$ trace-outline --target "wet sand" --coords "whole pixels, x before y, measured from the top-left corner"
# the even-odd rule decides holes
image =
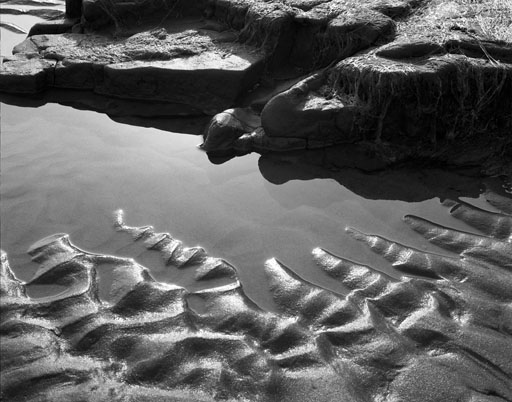
[[[331,251],[376,267],[392,275],[394,270],[344,233],[345,226],[355,226],[364,231],[374,231],[394,240],[412,242],[414,246],[428,250],[436,250],[420,237],[403,232],[400,220],[403,215],[411,213],[468,231],[466,225],[446,215],[437,198],[414,203],[397,200],[370,200],[357,195],[332,178],[336,174],[321,169],[323,179],[291,180],[281,184],[272,184],[263,177],[258,168],[258,156],[254,154],[219,165],[211,164],[205,154],[196,147],[200,142],[200,137],[167,132],[115,123],[104,115],[51,104],[35,109],[25,109],[3,104],[2,111],[2,248],[7,252],[19,278],[28,280],[34,272],[36,266],[30,263],[26,251],[32,243],[49,234],[61,232],[70,234],[72,241],[84,249],[111,254],[131,256],[160,272],[164,269],[142,250],[133,249],[115,235],[111,223],[111,213],[121,207],[134,224],[153,224],[158,231],[168,231],[190,245],[200,245],[213,254],[226,259],[238,268],[242,282],[249,284],[247,291],[254,298],[264,302],[266,293],[259,295],[263,278],[260,265],[267,259],[276,256],[311,280],[329,287],[330,281],[318,274],[309,257],[310,250],[319,245]],[[291,166],[307,172],[308,166]],[[277,165],[274,170],[286,171],[285,167]],[[166,278],[181,281],[180,275]],[[476,188],[483,186],[475,181]],[[360,180],[355,171],[351,173]]]
[[[82,399],[103,401],[116,396],[128,401],[197,400],[306,401],[396,401],[502,401],[511,399],[511,318],[512,200],[489,191],[484,197],[501,212],[491,212],[463,203],[445,201],[446,213],[477,230],[478,234],[463,232],[409,214],[403,218],[404,230],[413,231],[445,251],[446,255],[429,252],[354,228],[346,228],[346,233],[388,262],[404,276],[398,279],[319,247],[312,251],[314,263],[334,282],[351,291],[346,295],[314,285],[273,257],[261,265],[269,294],[276,307],[274,312],[248,298],[244,286],[238,280],[235,267],[197,247],[189,247],[168,233],[159,233],[149,226],[129,226],[122,211],[115,213],[114,228],[161,259],[167,270],[191,272],[196,282],[207,282],[206,288],[193,290],[158,280],[155,272],[129,258],[86,252],[72,244],[66,234],[49,236],[33,244],[28,252],[39,267],[32,279],[25,284],[17,281],[3,252],[1,274],[3,356],[2,395],[14,401],[49,399],[59,401]],[[61,286],[45,297],[30,297],[29,288],[56,284]]]

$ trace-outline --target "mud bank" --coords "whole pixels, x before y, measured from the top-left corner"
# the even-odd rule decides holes
[[[338,164],[372,170],[411,160],[424,160],[457,166],[482,165],[487,169],[510,172],[512,117],[512,43],[484,30],[485,22],[461,3],[410,1],[397,2],[297,1],[172,1],[142,0],[135,2],[97,0],[67,1],[67,19],[35,26],[25,41],[14,48],[12,56],[4,57],[0,74],[0,92],[33,94],[53,88],[84,89],[110,97],[166,104],[167,115],[215,115],[206,131],[204,149],[213,154],[242,154],[254,151],[261,153],[330,147],[339,144]]]

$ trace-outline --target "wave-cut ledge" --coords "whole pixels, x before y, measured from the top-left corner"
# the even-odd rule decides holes
[[[52,235],[33,245],[28,252],[40,266],[31,282],[21,283],[10,269],[6,254],[2,252],[1,279],[1,399],[12,401],[190,401],[213,400],[284,401],[473,401],[501,402],[512,400],[512,200],[487,192],[488,201],[502,213],[489,212],[461,202],[446,202],[450,215],[473,227],[478,234],[462,232],[410,215],[404,217],[405,224],[444,251],[436,255],[351,228],[347,231],[404,274],[399,280],[316,247],[312,254],[320,269],[350,290],[346,297],[309,283],[274,258],[264,264],[271,295],[280,312],[264,311],[246,296],[233,266],[221,259],[210,257],[203,248],[188,248],[168,233],[155,233],[152,227],[129,227],[119,211],[114,225],[151,250],[159,251],[168,269],[194,269],[197,281],[222,281],[222,285],[191,292],[179,286],[156,281],[147,269],[131,259],[89,253],[74,246],[65,234]],[[64,292],[38,299],[27,296],[29,286],[45,284],[62,285]],[[114,267],[111,289],[106,297],[101,296],[101,269],[106,263]]]

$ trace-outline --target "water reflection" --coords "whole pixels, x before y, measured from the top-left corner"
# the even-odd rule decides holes
[[[410,202],[419,202],[437,197],[441,199],[463,197],[478,198],[487,184],[499,189],[500,185],[493,182],[506,179],[485,179],[479,175],[477,167],[471,168],[446,169],[442,167],[411,167],[403,166],[384,171],[364,172],[356,167],[347,167],[342,157],[346,151],[342,145],[323,149],[266,154],[258,159],[258,166],[263,178],[274,184],[283,184],[292,180],[332,179],[364,198],[375,199],[400,200]],[[33,97],[27,97],[0,93],[0,99],[3,103],[23,107],[40,107],[49,103],[55,103],[81,110],[91,110],[106,114],[109,118],[118,123],[161,130],[169,132],[202,135],[211,117],[203,115],[166,117],[169,105],[165,103],[143,103],[138,101],[109,98],[86,91],[64,90],[55,89]],[[211,163],[216,165],[225,164],[238,155],[206,155]],[[203,140],[198,138],[198,144]]]
[[[0,93],[0,102],[11,105],[26,108],[37,108],[49,104],[54,103],[80,110],[93,111],[106,114],[111,119],[119,123],[142,127],[155,128],[166,131],[198,135],[203,133],[210,117],[202,114],[195,116],[180,116],[176,109],[176,105],[160,102],[141,102],[134,100],[111,98],[96,94],[90,91],[53,89],[36,95],[24,96]],[[167,118],[172,114],[174,118]]]
[[[196,148],[209,117],[199,116],[168,119],[164,117],[179,111],[179,106],[155,102],[150,104],[104,97],[91,92],[53,89],[37,96],[23,97],[0,94],[1,115],[1,244],[21,280],[30,280],[37,267],[25,253],[32,243],[52,233],[67,232],[75,245],[94,252],[130,257],[150,268],[157,279],[193,288],[195,281],[186,271],[164,269],[159,258],[113,230],[111,212],[122,207],[133,224],[153,224],[158,231],[168,231],[188,245],[201,245],[211,254],[225,259],[236,266],[250,296],[264,307],[270,308],[262,266],[266,259],[276,256],[285,264],[291,266],[303,277],[328,289],[332,289],[332,280],[319,272],[311,258],[311,250],[318,246],[397,276],[391,267],[345,233],[345,227],[352,226],[427,250],[441,252],[418,235],[403,230],[401,218],[408,213],[463,230],[471,230],[460,221],[450,217],[439,203],[440,199],[469,197],[476,204],[485,202],[479,196],[486,186],[502,187],[501,179],[487,180],[472,177],[470,172],[447,173],[440,170],[417,170],[405,169],[367,174],[355,169],[340,169],[340,153],[334,149],[261,156],[253,154],[238,158],[212,158]],[[6,36],[2,29],[2,53],[10,53],[10,48],[24,39],[24,35]],[[108,286],[100,292],[107,293],[112,277],[108,268],[101,271]],[[48,290],[34,288],[34,295],[44,295]],[[12,16],[14,22],[35,17]]]
[[[435,198],[446,199],[462,197],[477,198],[482,192],[485,187],[484,183],[495,181],[500,179],[479,179],[478,169],[461,169],[449,171],[441,168],[399,167],[371,173],[362,171],[355,168],[337,168],[343,165],[343,160],[336,160],[336,147],[332,149],[297,152],[284,155],[275,154],[262,156],[258,163],[261,174],[270,182],[276,184],[283,184],[292,180],[332,179],[359,195],[367,199],[398,200],[409,202],[417,202]]]
[[[264,288],[257,285],[265,280],[261,267],[266,259],[276,256],[285,264],[294,267],[304,278],[329,288],[333,283],[316,269],[309,253],[317,246],[396,275],[390,265],[376,257],[344,232],[345,227],[352,226],[424,249],[438,252],[437,247],[403,229],[401,218],[408,213],[463,230],[472,230],[459,221],[450,217],[439,203],[439,198],[452,196],[477,198],[487,182],[462,175],[431,171],[364,174],[354,169],[334,171],[308,161],[307,154],[260,156],[253,153],[215,166],[197,146],[202,138],[152,128],[116,123],[105,115],[50,103],[43,106],[30,108],[2,104],[2,123],[1,244],[20,278],[29,280],[37,268],[26,255],[27,248],[34,242],[52,233],[61,232],[70,234],[73,243],[84,249],[100,253],[130,257],[151,268],[160,279],[192,286],[192,279],[180,272],[171,273],[164,270],[148,251],[130,247],[130,241],[112,230],[112,211],[122,207],[135,225],[153,224],[158,231],[168,231],[190,246],[201,245],[211,254],[225,259],[236,266],[250,296],[264,305],[267,298]]]

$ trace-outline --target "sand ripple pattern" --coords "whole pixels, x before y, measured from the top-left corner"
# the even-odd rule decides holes
[[[194,269],[198,280],[223,279],[226,284],[192,293],[179,286],[155,281],[149,270],[131,259],[94,254],[79,249],[63,234],[50,236],[33,245],[28,252],[40,267],[32,280],[24,285],[10,270],[6,255],[2,253],[1,280],[1,400],[14,401],[201,401],[205,400],[298,401],[512,401],[512,201],[496,194],[488,194],[488,201],[503,213],[490,212],[459,202],[446,203],[451,215],[475,228],[475,233],[461,232],[415,216],[404,216],[405,225],[442,249],[437,255],[348,227],[347,231],[405,275],[398,280],[317,247],[312,254],[319,268],[351,290],[346,297],[311,284],[273,258],[264,265],[269,287],[279,313],[264,311],[247,297],[232,265],[221,259],[210,257],[202,248],[188,248],[168,233],[155,233],[152,227],[129,227],[120,211],[114,220],[118,230],[130,233],[135,240],[160,253],[170,269]],[[26,286],[33,284],[58,284],[66,289],[58,295],[37,299],[27,297]],[[99,298],[101,264],[114,265],[114,278],[108,302]]]

